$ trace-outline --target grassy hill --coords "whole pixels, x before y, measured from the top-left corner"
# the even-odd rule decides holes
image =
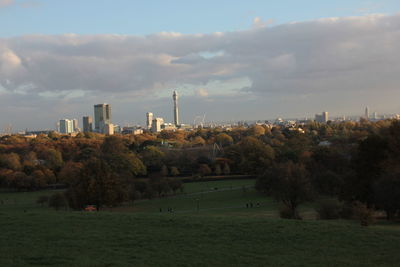
[[[251,181],[228,181],[186,184],[186,194],[170,198],[138,202],[133,205],[107,211],[89,213],[70,211],[55,211],[35,203],[37,196],[52,192],[16,193],[0,193],[0,220],[0,266],[182,266],[336,266],[398,266],[400,261],[398,246],[400,242],[400,225],[379,225],[365,228],[352,221],[283,220],[276,217],[276,203],[258,194],[252,189],[243,190],[243,186],[251,185]],[[312,214],[310,205],[302,208],[303,214]],[[260,203],[260,207],[246,208],[248,202]],[[172,207],[175,212],[165,212],[166,207]],[[164,212],[158,212],[161,206]],[[198,200],[201,206],[197,209]]]

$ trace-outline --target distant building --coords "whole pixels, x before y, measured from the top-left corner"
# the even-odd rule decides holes
[[[95,131],[101,133],[105,133],[105,127],[107,124],[111,124],[111,106],[108,104],[96,104],[98,105],[94,105],[94,113],[95,127]]]
[[[153,113],[149,112],[147,112],[146,115],[146,121],[147,129],[150,130],[152,129]]]
[[[114,127],[114,133],[121,133],[121,126],[117,125],[112,126]]]
[[[178,100],[178,95],[177,91],[175,91],[173,92],[174,108],[174,123],[177,128],[179,125],[179,117]]]
[[[73,132],[79,132],[80,130],[78,123],[78,119],[74,119],[72,120],[73,128]]]
[[[378,116],[377,112],[374,112],[373,114],[373,118],[374,120],[378,120]]]
[[[175,124],[169,123],[165,123],[161,125],[161,129],[164,130],[176,130],[177,128]]]
[[[91,116],[84,116],[83,119],[83,132],[92,132],[93,130],[93,120]]]
[[[315,117],[315,121],[321,123],[327,123],[329,119],[329,115],[328,112],[324,111],[324,112],[321,113],[323,114],[316,114]]]
[[[161,127],[164,123],[164,120],[161,118],[154,118],[152,122],[152,126],[151,131],[154,132],[159,132],[161,131]]]
[[[59,121],[59,129],[60,133],[65,134],[69,134],[74,132],[73,127],[73,120],[65,119],[63,119]]]
[[[107,135],[113,135],[114,133],[114,125],[112,124],[106,124],[104,127],[103,133]]]
[[[143,129],[139,128],[135,126],[136,127],[132,127],[126,126],[127,127],[123,127],[122,132],[122,134],[131,134],[135,135],[144,133],[143,132]]]
[[[366,120],[367,118],[367,120],[370,118],[369,111],[368,105],[365,109],[365,113],[364,116]]]

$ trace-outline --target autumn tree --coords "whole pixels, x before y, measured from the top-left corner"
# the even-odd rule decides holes
[[[272,164],[275,157],[274,149],[270,146],[265,144],[259,140],[253,137],[246,137],[237,144],[230,147],[226,150],[226,155],[234,164],[240,172],[254,174],[261,173]]]

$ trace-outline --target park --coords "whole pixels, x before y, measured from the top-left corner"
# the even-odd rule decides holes
[[[361,227],[357,221],[347,220],[317,220],[315,212],[311,203],[306,203],[299,208],[304,220],[290,220],[280,219],[278,213],[278,203],[254,190],[254,179],[185,183],[183,192],[169,197],[138,201],[113,208],[105,208],[98,212],[73,211],[67,208],[56,210],[35,202],[39,196],[54,194],[54,190],[0,194],[1,205],[0,210],[1,237],[0,242],[0,266],[184,266],[188,265],[197,266],[211,265],[216,266],[242,265],[261,266],[397,266],[400,259],[398,248],[400,240],[400,228],[398,224],[381,221],[369,227]]]

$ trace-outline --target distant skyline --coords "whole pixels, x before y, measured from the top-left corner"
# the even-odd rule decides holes
[[[174,122],[172,92],[178,90],[180,97],[180,122],[192,124],[194,117],[206,115],[206,120],[221,121],[305,117],[309,117],[326,110],[332,117],[362,113],[367,105],[372,113],[400,113],[400,54],[398,46],[400,42],[400,1],[313,1],[241,1],[234,4],[230,1],[92,1],[50,1],[0,0],[0,96],[0,132],[8,124],[13,124],[13,130],[53,128],[58,120],[66,117],[82,119],[85,115],[93,116],[93,104],[110,103],[113,109],[113,124],[139,123],[145,126],[146,112],[153,112],[155,116],[164,118],[166,122]]]

